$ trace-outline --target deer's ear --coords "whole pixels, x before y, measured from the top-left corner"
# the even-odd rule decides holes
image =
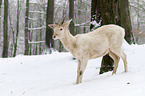
[[[64,26],[68,27],[70,23],[72,20],[72,19],[63,24]]]
[[[53,24],[49,24],[48,26],[53,29],[54,29],[55,25]]]

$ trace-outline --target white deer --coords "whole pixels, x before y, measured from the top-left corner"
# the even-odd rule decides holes
[[[117,69],[120,58],[121,57],[124,63],[125,72],[127,72],[127,66],[126,55],[122,50],[121,48],[123,41],[125,33],[125,30],[121,27],[120,26],[111,24],[112,25],[105,25],[91,32],[84,34],[79,34],[75,36],[72,36],[67,28],[72,20],[70,20],[65,23],[64,22],[64,18],[63,21],[59,24],[55,22],[55,24],[49,24],[48,26],[52,28],[54,30],[53,39],[60,39],[60,40],[66,49],[71,52],[71,53],[78,61],[77,77],[76,84],[78,84],[82,82],[82,80],[83,74],[87,65],[88,60],[91,59],[97,58],[103,56],[107,54],[114,60],[114,66],[113,73],[111,74],[115,74]]]

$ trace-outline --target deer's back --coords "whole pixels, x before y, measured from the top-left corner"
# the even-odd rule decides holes
[[[94,55],[96,56],[92,56],[95,57],[99,56],[98,57],[102,54],[106,52],[106,50],[109,50],[109,48],[121,48],[124,36],[125,33],[123,28],[119,26],[115,25],[106,25],[104,26],[103,26],[91,32],[84,34],[80,34],[76,36],[75,35],[76,41],[76,42],[78,49],[80,53],[84,53],[83,52],[87,54],[88,52],[90,55]],[[97,56],[95,54],[99,54]]]

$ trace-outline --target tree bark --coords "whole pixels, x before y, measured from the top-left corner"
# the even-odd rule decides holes
[[[17,44],[19,31],[19,19],[20,11],[19,4],[19,0],[17,0],[17,27],[16,38],[14,46],[14,50],[13,57],[17,56],[16,55],[17,49]]]
[[[129,8],[129,4],[128,0],[92,0],[91,18],[93,18],[90,20],[96,20],[96,22],[100,22],[101,19],[101,25],[114,24],[120,25],[121,26],[126,30],[125,35],[125,39],[130,45],[133,41],[132,40],[133,33],[132,35],[132,29],[130,17]],[[113,67],[114,63],[112,58],[108,55],[107,55],[103,57],[101,66],[100,70],[100,74],[113,70]],[[90,26],[91,29],[94,26]]]
[[[1,10],[2,1],[3,0],[0,0],[0,8]]]
[[[29,41],[29,36],[28,23],[29,9],[29,0],[26,0],[26,6],[25,19],[25,50],[24,55],[28,55],[29,53],[29,46],[28,39]]]
[[[119,9],[120,13],[120,24],[119,25],[123,27],[125,30],[125,40],[130,44],[134,43],[132,29],[131,21],[129,8],[129,4],[128,0],[118,0],[119,6],[120,11]]]
[[[1,10],[2,0],[0,0],[0,29],[1,31]],[[1,33],[2,32],[0,32],[0,33]]]
[[[42,21],[43,23],[42,19],[42,15],[40,13],[39,19],[39,23],[40,21],[39,26],[42,26]],[[41,28],[39,35],[40,36],[39,40],[42,41],[42,34],[43,30]],[[41,49],[42,45],[40,42],[39,47],[39,56],[41,54],[42,48]]]
[[[4,0],[4,17],[3,30],[3,51],[2,56],[3,58],[7,58],[8,56],[8,49],[9,45],[8,36],[8,0]]]
[[[13,27],[11,16],[12,15],[8,15],[9,19],[9,25],[12,32],[12,42],[10,46],[10,48],[11,54],[8,56],[13,56],[13,50],[15,42],[15,31]],[[10,14],[10,11],[9,12]]]
[[[52,38],[53,32],[53,28],[52,30],[49,26],[48,28],[48,24],[53,24],[54,10],[54,0],[48,0],[47,5],[46,18],[46,35],[45,39],[46,43],[46,47],[49,48],[51,54],[51,48],[55,47],[54,46],[54,40]]]
[[[73,23],[74,19],[73,21],[74,17],[74,0],[69,0],[69,19],[73,19],[72,20],[70,23],[69,28],[70,32],[72,35],[76,35],[75,31],[74,33],[74,27],[75,29],[74,25],[74,21]]]

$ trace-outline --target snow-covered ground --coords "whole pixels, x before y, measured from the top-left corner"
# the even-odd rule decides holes
[[[127,55],[128,59],[128,67],[129,71],[128,73],[124,73],[124,68],[122,58],[120,61],[118,69],[116,75],[111,75],[112,72],[108,72],[104,74],[100,75],[99,74],[99,69],[101,61],[102,58],[98,58],[93,60],[90,60],[84,74],[83,81],[82,83],[77,85],[75,84],[77,72],[77,61],[72,59],[72,55],[68,52],[64,53],[61,53],[55,52],[52,54],[37,56],[28,56],[18,55],[18,56],[14,58],[10,58],[6,59],[0,58],[0,96],[145,96],[145,46],[143,45],[131,45],[131,46],[125,43],[124,42],[123,49]]]

